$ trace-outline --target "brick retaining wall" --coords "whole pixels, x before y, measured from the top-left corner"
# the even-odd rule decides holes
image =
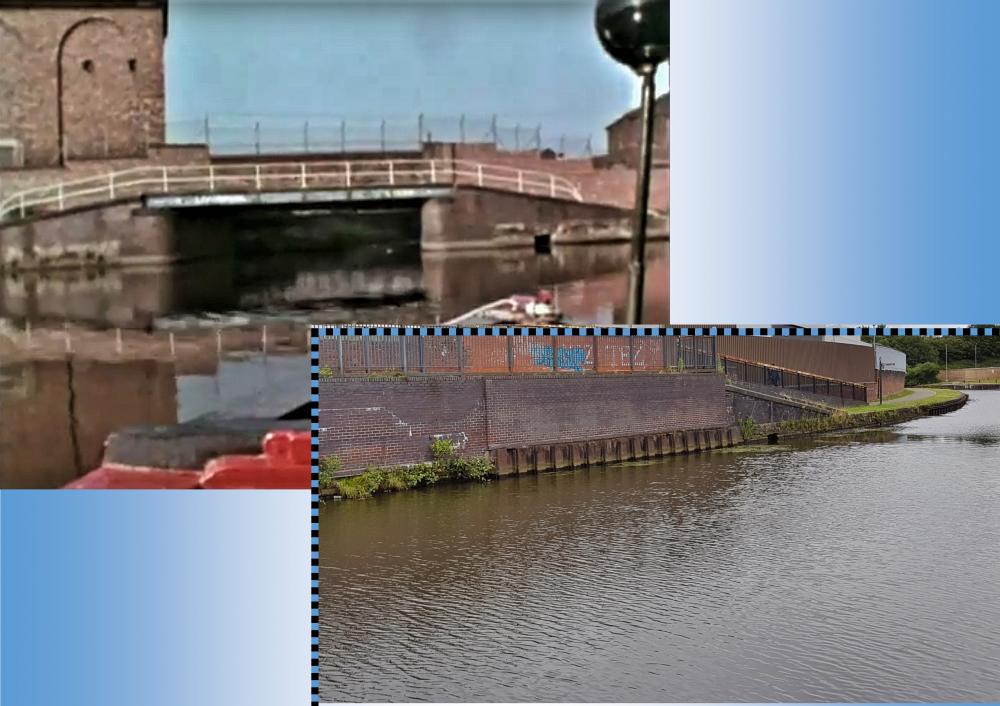
[[[383,381],[354,378],[323,380],[320,386],[320,454],[339,456],[347,474],[373,467],[430,461],[430,444],[435,437],[447,437],[467,456],[483,455],[490,449],[513,448],[536,444],[591,440],[686,430],[717,429],[731,425],[722,376],[714,373],[563,376],[419,376]]]

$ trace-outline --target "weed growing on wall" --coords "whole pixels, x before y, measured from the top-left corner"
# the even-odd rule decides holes
[[[496,469],[487,457],[464,458],[459,456],[455,445],[447,439],[434,439],[429,446],[434,461],[403,467],[371,468],[356,476],[344,478],[334,478],[334,469],[324,476],[323,462],[332,457],[320,461],[320,488],[327,494],[338,495],[346,499],[365,499],[378,494],[389,493],[432,485],[442,481],[478,481],[483,482],[496,475]],[[336,471],[341,468],[337,460]]]
[[[336,475],[342,469],[342,464],[339,458],[333,454],[320,459],[319,464],[319,480],[320,488],[326,488],[332,486]]]

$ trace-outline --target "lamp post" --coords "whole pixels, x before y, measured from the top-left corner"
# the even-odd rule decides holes
[[[654,118],[655,74],[659,64],[669,60],[669,0],[598,0],[595,15],[595,27],[602,46],[611,57],[631,68],[642,79],[641,134],[631,254],[629,265],[629,283],[627,323],[632,325],[641,323],[645,272],[645,247],[651,172]]]

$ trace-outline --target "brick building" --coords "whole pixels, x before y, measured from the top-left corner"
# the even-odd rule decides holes
[[[623,115],[607,127],[608,149],[609,162],[635,167],[638,163],[641,134],[641,108],[636,108]],[[669,162],[669,94],[664,94],[654,102],[654,127],[653,164],[659,166],[667,166]]]
[[[146,157],[147,146],[164,142],[164,46],[167,29],[167,0],[0,0],[0,168],[20,167],[39,168],[65,165],[66,161]]]

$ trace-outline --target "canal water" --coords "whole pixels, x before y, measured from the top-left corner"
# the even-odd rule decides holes
[[[331,502],[322,507],[320,525],[321,701],[955,701],[996,700],[1000,686],[1000,392],[973,392],[963,410],[875,432],[839,434],[758,452],[720,451],[627,465],[514,478],[481,485],[456,485],[363,501]]]
[[[0,432],[0,487],[56,487],[92,469],[100,460],[107,435],[125,426],[184,422],[202,415],[245,416],[263,400],[285,400],[289,409],[307,402],[308,360],[304,343],[308,324],[376,323],[435,324],[508,295],[549,289],[572,323],[610,324],[624,320],[629,245],[553,246],[548,253],[525,249],[469,253],[421,253],[417,213],[405,210],[348,215],[328,214],[294,216],[265,212],[218,219],[218,236],[232,240],[233,251],[227,256],[162,267],[98,268],[0,275]],[[669,313],[668,243],[650,244],[645,313],[648,321],[666,323]],[[216,355],[216,332],[231,338],[252,330],[257,340],[283,329],[301,344],[296,352],[259,354],[267,342]],[[166,335],[202,340],[188,356],[166,354]],[[37,429],[49,428],[58,440],[22,428],[30,419]],[[65,331],[73,339],[67,350],[61,341]],[[118,354],[120,337],[128,344]],[[119,403],[106,405],[109,394]]]
[[[481,305],[515,294],[533,294],[544,288],[553,292],[557,305],[571,323],[608,325],[625,320],[629,244],[553,246],[549,252],[521,249],[443,253],[420,251],[419,242],[408,234],[391,233],[380,240],[361,239],[338,252],[237,252],[231,256],[160,267],[92,269],[0,276],[0,321],[15,327],[71,324],[99,329],[126,328],[136,330],[195,327],[224,320],[254,322],[431,324],[447,321]],[[665,324],[669,318],[669,243],[656,242],[649,244],[644,314],[647,323]]]

